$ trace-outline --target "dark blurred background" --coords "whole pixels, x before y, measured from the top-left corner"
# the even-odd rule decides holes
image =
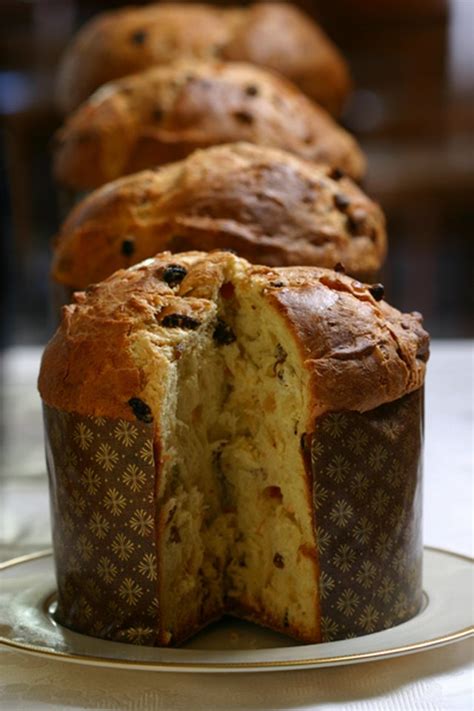
[[[474,0],[309,0],[297,3],[318,20],[343,51],[351,66],[355,88],[342,121],[357,136],[369,159],[369,173],[364,185],[368,193],[382,204],[388,219],[390,252],[383,276],[388,300],[403,310],[420,310],[433,337],[473,337],[474,329],[472,316],[474,214]],[[50,241],[58,226],[57,198],[50,167],[50,139],[60,120],[52,103],[56,64],[66,43],[78,27],[95,13],[128,3],[72,0],[0,0],[0,109],[2,141],[0,164],[0,198],[2,229],[1,276],[2,316],[1,345],[43,343],[51,333],[48,278]]]

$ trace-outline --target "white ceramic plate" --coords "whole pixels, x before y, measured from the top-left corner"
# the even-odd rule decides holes
[[[242,672],[313,668],[357,663],[412,653],[450,643],[471,636],[474,632],[472,596],[474,587],[474,561],[464,556],[433,548],[424,548],[424,576],[425,606],[416,618],[389,630],[352,639],[315,645],[295,644],[294,640],[245,622],[229,619],[217,623],[199,634],[189,643],[178,649],[153,648],[105,641],[72,632],[55,623],[52,615],[55,604],[55,579],[51,552],[47,551],[15,559],[0,565],[0,643],[18,650],[37,655],[59,658],[65,661],[107,667],[180,672]]]

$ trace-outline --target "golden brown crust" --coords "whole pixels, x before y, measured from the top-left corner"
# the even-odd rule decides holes
[[[350,88],[350,80],[346,64],[337,49],[315,23],[294,6],[286,3],[261,3],[245,8],[232,8],[222,9],[203,4],[160,3],[143,7],[128,7],[98,15],[82,28],[66,52],[59,72],[57,92],[59,106],[66,113],[74,109],[98,87],[109,81],[156,65],[165,64],[178,58],[217,59],[248,62],[277,70],[301,87],[303,91],[320,103],[332,113],[339,113]]]
[[[386,238],[383,212],[348,178],[332,179],[329,168],[313,164],[281,151],[249,144],[230,144],[196,152],[180,163],[170,164],[156,171],[145,171],[108,184],[89,196],[74,209],[64,224],[56,242],[52,273],[55,281],[78,289],[105,278],[116,269],[123,268],[167,249],[174,251],[230,248],[250,261],[274,266],[306,264],[332,268],[341,261],[349,274],[359,276],[374,273],[381,267],[386,251]]]
[[[318,25],[293,4],[281,2],[260,2],[251,6],[237,25],[230,43],[223,49],[222,58],[234,61],[246,61],[273,69],[284,75],[294,83],[305,93],[334,115],[340,114],[351,87],[351,81],[348,66],[338,49],[329,39]]]
[[[84,337],[77,331],[76,305],[68,305],[63,308],[61,326],[49,343],[45,351],[39,381],[39,388],[45,402],[60,409],[98,416],[119,417],[130,420],[134,419],[131,411],[127,404],[128,400],[142,389],[141,375],[127,352],[131,343],[128,336],[127,320],[91,318],[89,323],[85,315],[81,313],[81,322],[85,329]],[[87,377],[87,364],[94,364],[94,378]]]
[[[305,268],[282,269],[289,286],[269,288],[269,298],[288,324],[298,343],[307,367],[312,375],[313,414],[316,416],[328,410],[350,410],[362,412],[373,409],[384,403],[393,401],[421,387],[424,381],[429,344],[428,334],[422,328],[422,316],[416,313],[403,314],[383,301],[377,301],[370,292],[368,286],[339,273]]]
[[[83,414],[113,417],[134,420],[134,415],[128,403],[130,398],[138,396],[144,385],[144,375],[138,370],[130,353],[134,333],[154,322],[157,311],[165,310],[170,302],[175,307],[179,297],[160,276],[160,268],[172,262],[189,268],[196,262],[201,263],[199,283],[206,289],[196,297],[193,293],[193,275],[183,282],[180,290],[184,290],[188,299],[179,301],[180,313],[189,315],[208,310],[210,303],[206,298],[212,297],[214,284],[219,277],[214,268],[216,257],[203,260],[201,254],[172,255],[165,253],[137,268],[118,272],[104,282],[75,295],[75,303],[63,307],[61,325],[45,350],[39,380],[39,389],[44,401],[54,407]]]
[[[329,270],[313,268],[273,268],[251,265],[229,253],[217,252],[210,254],[195,252],[175,255],[164,253],[129,270],[117,272],[87,293],[78,293],[76,304],[64,308],[61,326],[44,353],[39,382],[40,395],[47,404],[67,411],[133,419],[128,400],[132,397],[140,397],[144,376],[133,363],[130,350],[134,335],[156,321],[156,313],[177,312],[195,316],[203,324],[213,316],[212,303],[221,284],[235,274],[245,281],[258,284],[261,292],[286,322],[289,332],[300,348],[307,368],[311,372],[315,415],[328,411],[345,409],[363,412],[399,398],[423,385],[428,351],[428,335],[422,328],[419,314],[402,314],[384,302],[375,300],[368,286]],[[184,266],[188,273],[184,280],[172,288],[163,279],[163,268],[171,263]]]
[[[218,144],[242,141],[279,148],[316,162],[325,163],[356,179],[362,177],[365,167],[364,158],[354,139],[334,122],[326,111],[314,104],[288,81],[268,71],[248,64],[180,61],[170,65],[153,68],[101,87],[67,121],[55,138],[54,170],[56,179],[64,185],[79,190],[88,190],[127,174],[184,158],[195,149]]]

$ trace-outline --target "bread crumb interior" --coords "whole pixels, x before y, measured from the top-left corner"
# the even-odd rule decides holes
[[[312,642],[318,635],[317,568],[311,501],[311,483],[305,470],[301,440],[309,426],[308,377],[295,342],[258,283],[251,283],[234,266],[232,274],[225,275],[218,299],[212,301],[198,330],[166,329],[159,326],[138,333],[133,354],[148,377],[144,396],[153,411],[161,444],[157,498],[159,515],[158,540],[161,633],[163,643],[179,643],[191,632],[226,612],[240,615]],[[159,370],[160,382],[152,375]]]

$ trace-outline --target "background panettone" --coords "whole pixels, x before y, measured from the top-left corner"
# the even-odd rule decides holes
[[[58,79],[58,102],[64,112],[72,111],[98,87],[109,81],[154,65],[165,64],[178,58],[217,59],[248,62],[274,69],[289,78],[305,92],[332,113],[339,114],[349,90],[350,82],[347,66],[338,50],[315,23],[295,6],[285,3],[259,3],[246,8],[222,8],[201,4],[160,3],[141,7],[124,8],[99,15],[82,29],[66,52]]]
[[[365,167],[364,158],[355,140],[332,120],[326,112],[303,95],[295,86],[272,72],[243,63],[199,62],[189,60],[156,67],[103,86],[73,113],[55,137],[54,174],[59,183],[76,190],[89,190],[123,175],[184,158],[195,149],[225,143],[244,141],[283,149],[305,158],[338,168],[356,180],[362,177]]]
[[[386,252],[386,238],[383,212],[352,181],[327,167],[319,166],[278,150],[243,143],[219,146],[196,152],[183,161],[123,178],[104,186],[90,195],[74,209],[64,224],[56,241],[52,273],[55,281],[68,287],[81,288],[106,277],[116,269],[130,265],[166,249],[174,250],[231,248],[251,262],[272,265],[292,265],[303,264],[332,267],[341,261],[349,274],[370,280],[381,266]]]
[[[343,117],[344,126],[355,133],[369,165],[363,189],[384,208],[390,237],[390,254],[380,277],[392,302],[405,311],[420,309],[433,336],[446,338],[467,337],[473,334],[471,273],[473,216],[470,200],[474,187],[471,156],[474,73],[470,56],[473,3],[453,1],[450,12],[446,0],[427,0],[368,3],[361,0],[333,0],[329,3],[300,2],[303,9],[320,23],[343,52],[354,76],[354,86]],[[54,328],[55,312],[50,305],[48,278],[51,256],[51,236],[58,232],[60,221],[59,197],[52,173],[51,138],[63,120],[54,107],[54,87],[60,55],[81,27],[112,5],[104,0],[53,0],[37,3],[9,0],[1,6],[0,53],[4,61],[2,101],[0,107],[4,151],[0,156],[0,209],[4,239],[1,246],[2,332],[4,346],[44,343]],[[114,0],[113,6],[125,5],[127,0]]]
[[[474,174],[469,160],[473,117],[472,4],[463,0],[390,0],[380,3],[357,0],[334,0],[324,3],[302,1],[298,3],[323,26],[348,60],[355,88],[345,105],[342,124],[356,134],[370,165],[364,190],[382,205],[387,217],[392,252],[381,277],[390,301],[403,311],[422,310],[435,337],[452,339],[472,335],[472,191]],[[2,343],[4,347],[5,455],[2,467],[5,485],[3,559],[49,545],[44,464],[32,391],[32,371],[37,369],[40,348],[51,332],[46,291],[51,255],[51,237],[59,229],[49,141],[62,120],[55,108],[52,89],[58,60],[68,42],[91,17],[128,1],[80,0],[8,0],[1,6],[0,53],[3,58],[0,107],[4,151],[0,157],[0,211],[5,238],[2,243]],[[320,560],[321,638],[326,641],[385,628],[416,613],[420,588],[419,473],[421,390],[366,412],[328,412],[318,417],[312,437],[301,436],[301,447],[317,481],[313,496]],[[160,452],[153,448],[154,422],[148,422],[150,412],[137,397],[131,419],[94,417],[45,407],[51,473],[56,501],[56,554],[63,614],[69,604],[72,616],[59,618],[64,625],[92,634],[148,645],[162,629],[156,624],[157,580],[162,581],[153,544],[163,529],[153,525]],[[469,518],[462,490],[467,487],[468,453],[462,443],[468,428],[469,343],[437,342],[428,391],[424,543],[469,554]],[[429,661],[399,663],[398,678],[363,687],[376,707],[379,696],[393,703],[417,694]],[[459,672],[466,659],[465,646],[442,649],[438,660],[458,697],[465,690]],[[93,682],[72,689],[62,674],[46,693],[74,702],[95,694],[98,706],[108,701]],[[177,518],[166,531],[179,594],[186,562],[177,554],[183,515],[172,507],[166,513]],[[291,517],[285,490],[274,483],[258,491],[262,507],[282,512],[273,529]],[[184,390],[178,419],[185,423],[200,421],[200,379],[186,378],[190,390]],[[277,588],[295,549],[282,549],[279,538],[263,569]],[[294,361],[276,347],[267,376],[284,385]],[[31,687],[25,663],[24,683],[6,683],[11,696],[45,697],[45,684]],[[167,324],[176,330],[186,326],[198,338],[194,315],[166,313]],[[255,388],[254,411],[272,411],[273,402],[265,389]],[[215,330],[229,351],[237,347],[227,323],[216,322]],[[233,649],[266,633],[242,624],[249,636],[230,635]],[[330,690],[327,702],[353,698],[355,685]],[[181,341],[169,357],[181,360],[182,376],[191,363]],[[340,532],[347,536],[346,545],[358,555],[364,542],[366,556],[353,561],[340,548]],[[450,506],[457,516],[446,518],[446,471],[452,472]],[[138,597],[146,615],[121,618],[124,606],[131,612]],[[427,551],[427,564],[436,559],[454,567],[456,558]],[[295,617],[279,607],[275,622],[286,627]],[[289,704],[302,700],[296,684],[285,694]],[[229,461],[218,449],[215,464],[219,475]],[[376,637],[403,635],[410,624]],[[47,569],[49,558],[33,561],[33,569]],[[310,682],[305,694],[309,704],[316,699]],[[122,241],[125,252],[133,250],[133,238]],[[297,551],[311,559],[313,545]],[[283,682],[273,690],[272,698],[278,702]],[[242,553],[235,565],[244,568],[248,559]],[[350,643],[365,649],[371,638]],[[372,287],[372,297],[379,299],[383,290]],[[399,549],[412,541],[411,555]],[[142,532],[151,530],[145,548]],[[101,644],[83,636],[89,647]],[[200,692],[197,683],[187,696]],[[427,358],[422,346],[418,360]],[[404,490],[406,507],[399,505]],[[122,361],[113,354],[116,368]]]
[[[255,266],[227,252],[161,254],[76,295],[76,303],[64,307],[62,324],[44,353],[39,382],[45,409],[48,461],[52,487],[60,621],[75,630],[111,639],[161,645],[178,644],[226,610],[311,643],[331,638],[344,616],[326,605],[321,592],[322,574],[335,559],[332,576],[339,579],[339,548],[348,541],[345,519],[351,517],[351,528],[365,527],[351,556],[360,611],[341,626],[341,636],[362,634],[396,624],[416,614],[421,602],[420,513],[421,392],[428,355],[428,338],[418,314],[402,314],[379,299],[382,295],[368,286],[329,270],[304,267],[276,268]],[[354,429],[358,433],[357,450],[366,445],[404,459],[390,519],[382,518],[380,501],[372,513],[356,492],[350,505],[342,470],[322,494],[322,452],[331,453],[334,432],[345,430],[344,441],[350,442]],[[367,531],[385,534],[399,565],[392,590],[406,601],[394,616],[391,605],[374,601],[366,588],[387,574],[384,554],[375,550]],[[367,483],[378,489],[391,470],[381,457],[363,467]],[[333,542],[331,561],[319,545],[315,528],[323,524]],[[363,611],[371,600],[378,610],[366,623]],[[127,540],[131,554],[120,558],[120,535]],[[330,490],[335,499],[329,510],[320,509]],[[64,465],[64,450],[73,448],[69,467]],[[337,591],[341,596],[349,581],[343,575]],[[136,639],[136,627],[149,631]]]

